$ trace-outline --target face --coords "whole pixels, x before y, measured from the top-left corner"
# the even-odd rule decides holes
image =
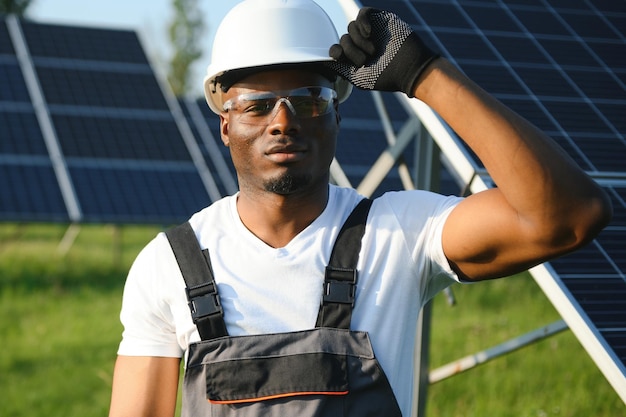
[[[315,117],[300,117],[294,114],[287,103],[279,101],[277,107],[265,119],[253,123],[242,116],[241,109],[237,108],[221,114],[221,134],[224,144],[229,147],[233,162],[238,174],[239,186],[242,191],[259,191],[270,192],[284,195],[309,192],[319,187],[326,187],[329,179],[329,168],[335,153],[339,122],[336,99],[328,113]],[[275,70],[252,75],[233,85],[224,96],[224,102],[248,93],[290,91],[301,87],[312,86],[332,87],[331,82],[319,74],[292,70]]]

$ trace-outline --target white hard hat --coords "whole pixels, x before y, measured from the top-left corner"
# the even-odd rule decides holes
[[[333,60],[328,55],[329,47],[339,41],[337,33],[332,21],[320,6],[311,0],[245,0],[237,5],[225,16],[217,30],[214,40],[211,59],[204,82],[204,89],[207,102],[212,111],[219,114],[223,111],[222,92],[219,78],[229,71],[250,69],[252,74],[255,68],[276,65],[315,63]],[[352,86],[347,80],[337,75],[334,88],[337,92],[339,102],[345,101],[350,94]]]

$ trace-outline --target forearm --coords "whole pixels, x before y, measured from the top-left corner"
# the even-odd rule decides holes
[[[585,174],[557,144],[531,124],[482,90],[445,59],[438,59],[427,69],[415,88],[415,96],[428,104],[451,126],[476,154],[485,166],[509,205],[526,221],[553,224],[556,228],[560,223],[579,224],[585,229],[595,219],[603,216],[602,211],[606,210],[606,197],[596,184]]]

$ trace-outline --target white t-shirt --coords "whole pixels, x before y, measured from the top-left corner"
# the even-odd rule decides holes
[[[413,380],[414,346],[418,314],[423,304],[456,279],[444,255],[441,240],[443,225],[448,215],[460,199],[422,191],[388,192],[374,201],[369,214],[358,263],[358,281],[351,330],[368,331],[376,355],[388,378],[404,415],[410,415]],[[314,328],[321,299],[325,268],[338,233],[345,220],[362,197],[352,189],[329,186],[329,202],[323,213],[283,248],[272,248],[252,234],[242,223],[236,209],[236,195],[224,198],[192,216],[190,221],[202,248],[208,248],[228,331],[231,336],[304,330]],[[182,357],[190,344],[201,340],[191,319],[186,297],[184,281],[165,235],[161,232],[138,256],[129,273],[124,292],[121,319],[124,326],[123,338],[118,351],[118,355]]]

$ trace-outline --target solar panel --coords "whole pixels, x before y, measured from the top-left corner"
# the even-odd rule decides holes
[[[626,245],[626,97],[626,1],[515,0],[488,1],[462,0],[422,0],[418,1],[364,0],[363,5],[394,11],[410,24],[434,48],[440,51],[489,92],[554,138],[578,164],[604,186],[612,199],[615,211],[614,220],[593,242],[577,252],[532,269],[533,276],[621,397],[626,403]],[[457,137],[448,142],[435,136],[444,154],[450,154],[452,170],[462,171],[469,161],[475,172],[482,172],[483,166]]]
[[[0,28],[0,160],[2,195],[0,202],[0,219],[27,221],[46,220],[88,222],[168,223],[181,221],[219,196],[202,158],[197,155],[197,149],[184,118],[177,116],[177,103],[170,98],[155,75],[135,33],[131,31],[62,26],[22,21],[9,17],[2,21]]]

